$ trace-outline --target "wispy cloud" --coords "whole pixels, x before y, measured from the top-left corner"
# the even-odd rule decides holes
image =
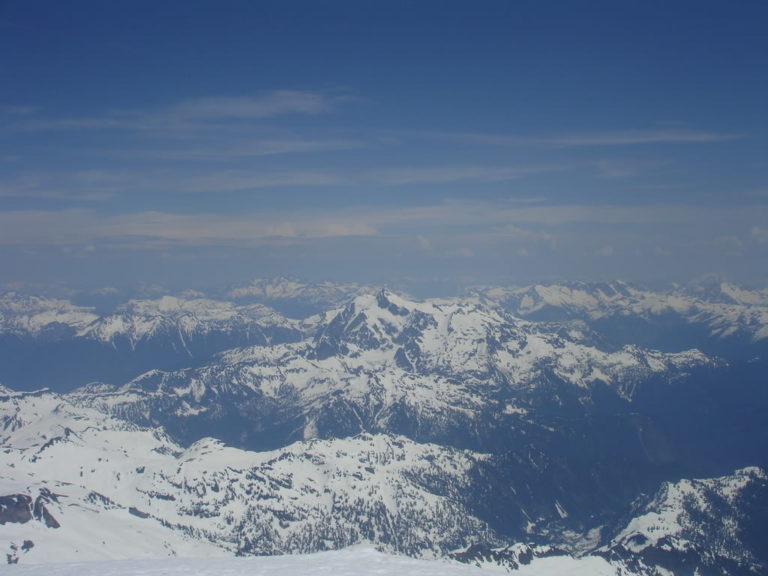
[[[0,245],[9,250],[65,251],[90,259],[93,254],[109,254],[111,250],[163,251],[171,256],[187,249],[188,255],[199,249],[226,250],[259,247],[261,254],[280,249],[297,258],[324,242],[332,242],[328,257],[340,262],[351,253],[363,258],[366,249],[377,250],[380,258],[405,245],[412,247],[404,258],[434,260],[459,257],[469,265],[479,262],[505,262],[508,258],[557,254],[566,265],[574,259],[636,254],[643,249],[648,255],[660,245],[673,252],[703,255],[701,249],[712,255],[719,247],[707,242],[713,237],[731,237],[757,248],[765,245],[767,234],[762,223],[768,220],[768,207],[744,206],[678,206],[672,205],[634,206],[516,205],[508,202],[464,201],[435,203],[422,206],[362,206],[250,211],[227,213],[184,213],[180,211],[141,211],[123,214],[108,214],[98,210],[36,210],[0,212]],[[623,260],[604,258],[619,263]]]
[[[563,171],[568,168],[561,166],[482,166],[478,165],[462,166],[442,166],[415,168],[399,168],[380,171],[372,176],[382,183],[394,185],[417,183],[444,183],[464,181],[476,181],[489,182],[513,180],[532,174],[537,174]]]
[[[97,171],[77,171],[71,173],[59,174],[37,173],[24,173],[8,179],[0,180],[0,197],[13,198],[27,198],[50,199],[77,201],[103,201],[113,197],[119,188],[116,181],[105,174]]]
[[[656,131],[633,131],[567,135],[532,140],[542,144],[558,146],[618,146],[669,143],[708,143],[730,141],[741,137],[735,134],[685,130],[658,130]]]
[[[92,210],[65,210],[61,211],[16,211],[0,213],[0,245],[43,245],[86,244],[106,242],[128,242],[137,247],[158,241],[180,244],[205,244],[262,240],[271,238],[306,239],[375,235],[378,231],[368,223],[352,221],[329,214],[319,217],[272,212],[231,215],[170,213],[153,211],[115,215],[104,215]]]
[[[184,118],[206,120],[233,119],[258,119],[267,118],[289,114],[315,114],[329,111],[332,107],[331,100],[327,97],[319,93],[288,90],[279,90],[249,97],[212,97],[193,99],[182,102],[169,110],[170,115]]]
[[[559,227],[575,225],[614,226],[642,226],[656,225],[671,226],[700,222],[721,223],[723,227],[743,229],[745,222],[759,222],[768,219],[768,206],[728,206],[654,203],[641,205],[581,204],[548,204],[532,205],[518,204],[513,201],[497,201],[454,200],[439,203],[417,206],[385,208],[378,207],[364,208],[351,208],[338,214],[369,223],[380,229],[422,229],[434,226],[446,231],[460,229],[473,234],[481,230],[484,234],[505,235],[515,238],[526,236],[549,239],[543,232],[555,230]],[[537,227],[534,232],[530,231],[531,226]]]
[[[341,185],[349,183],[345,179],[332,173],[314,172],[303,172],[267,173],[248,171],[226,171],[212,173],[197,177],[174,176],[165,180],[151,179],[143,183],[144,188],[169,188],[179,192],[198,193],[225,192],[232,192],[253,189],[298,187],[316,187]]]
[[[244,241],[271,238],[322,238],[373,235],[377,233],[376,229],[365,223],[353,222],[327,215],[323,217],[311,218],[275,213],[228,216],[205,214],[195,214],[191,215],[156,212],[122,215],[114,218],[107,233],[119,236],[132,236],[158,238],[177,242]]]
[[[13,178],[0,181],[0,197],[32,199],[36,198],[94,202],[109,200],[121,195],[134,195],[138,192],[153,192],[169,194],[188,194],[225,193],[259,189],[324,187],[345,185],[350,183],[340,176],[328,172],[290,171],[282,172],[250,170],[215,170],[193,175],[175,171],[151,171],[136,173],[129,171],[84,170],[67,173],[25,173]]]
[[[338,151],[364,148],[367,144],[360,140],[349,139],[285,138],[276,138],[268,137],[261,139],[249,137],[244,139],[236,138],[228,139],[224,142],[214,145],[207,143],[200,145],[196,142],[191,146],[166,146],[160,149],[143,148],[133,151],[131,155],[148,158],[163,160],[230,160],[238,158],[243,158],[290,154]]]
[[[161,108],[113,110],[96,115],[77,117],[46,117],[41,110],[33,109],[12,126],[20,129],[36,131],[65,130],[94,130],[105,129],[135,131],[161,131],[210,127],[235,121],[258,121],[281,116],[300,115],[313,115],[331,111],[338,99],[318,92],[287,90],[276,90],[249,96],[220,96],[189,99]]]
[[[81,170],[70,172],[28,172],[6,180],[0,180],[0,197],[68,199],[75,201],[97,201],[130,195],[136,200],[136,193],[147,192],[170,194],[195,194],[239,192],[248,190],[290,188],[351,187],[356,186],[364,189],[372,185],[393,185],[462,182],[492,182],[518,179],[526,175],[559,171],[566,168],[553,167],[458,166],[447,167],[390,169],[372,172],[351,169],[327,170],[281,170],[236,168],[223,171],[218,164],[208,165],[203,164],[191,170],[181,170],[164,168],[137,170]],[[541,197],[523,196],[508,200],[517,204],[536,204],[547,200]]]
[[[471,144],[505,146],[573,147],[602,147],[681,143],[713,143],[730,141],[742,138],[740,134],[719,132],[677,129],[664,129],[660,130],[633,130],[559,134],[543,136],[524,136],[504,134],[474,133],[445,133],[425,135],[430,138],[446,138]]]
[[[30,116],[39,112],[39,108],[35,106],[23,105],[25,106],[15,105],[0,105],[0,114],[16,117]]]

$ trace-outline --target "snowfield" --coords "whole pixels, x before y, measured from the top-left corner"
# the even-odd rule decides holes
[[[456,562],[420,560],[399,556],[383,554],[369,547],[354,547],[349,549],[306,555],[240,558],[170,559],[34,565],[22,565],[5,568],[8,572],[20,576],[197,576],[389,576],[475,576],[509,573],[502,568],[481,568],[463,565]],[[616,576],[616,571],[605,561],[596,557],[579,560],[569,558],[548,558],[535,560],[515,573],[521,576],[556,576],[564,573],[573,576]]]

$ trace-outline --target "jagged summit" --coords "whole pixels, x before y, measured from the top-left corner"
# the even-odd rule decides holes
[[[356,297],[337,313],[335,317],[325,326],[321,326],[315,337],[317,358],[323,359],[339,353],[345,354],[363,351],[385,351],[392,348],[400,335],[408,324],[409,317],[415,312],[426,307],[407,300],[385,289],[381,290],[375,294],[365,294]]]
[[[422,346],[438,345],[437,340],[455,340],[482,337],[481,332],[501,331],[501,325],[525,324],[507,315],[499,308],[481,304],[479,300],[470,298],[434,299],[418,302],[396,294],[389,290],[383,289],[375,294],[358,296],[349,303],[325,326],[321,327],[316,336],[319,357],[323,357],[343,351],[343,353],[378,350],[387,350],[409,343]]]

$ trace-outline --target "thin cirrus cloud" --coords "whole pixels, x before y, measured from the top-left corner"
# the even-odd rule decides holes
[[[566,167],[443,166],[439,167],[392,169],[369,172],[351,169],[331,171],[292,170],[286,171],[235,169],[227,170],[211,170],[192,176],[184,172],[163,170],[147,172],[89,170],[61,173],[26,174],[0,183],[0,197],[68,199],[79,201],[93,201],[108,200],[120,195],[131,194],[142,191],[154,191],[172,194],[196,194],[237,192],[262,189],[342,187],[380,185],[397,186],[411,184],[442,184],[454,182],[492,182],[518,179],[527,175],[561,171]],[[515,203],[536,203],[544,200],[538,197],[514,198]]]
[[[271,238],[308,239],[374,235],[379,232],[369,224],[337,217],[331,214],[319,217],[278,213],[233,215],[199,214],[182,214],[152,211],[113,215],[104,215],[92,210],[74,209],[57,211],[36,210],[4,212],[0,213],[0,245],[51,245],[122,242],[128,242],[138,249],[150,242],[163,241],[174,244],[204,244],[263,240]]]
[[[259,240],[271,238],[322,238],[376,235],[376,229],[364,223],[343,220],[329,215],[318,218],[308,218],[277,213],[273,213],[266,216],[259,214],[228,216],[201,214],[190,215],[156,212],[149,212],[138,214],[128,214],[115,217],[108,232],[121,236],[148,237],[182,243],[191,243],[217,241],[240,241]]]
[[[83,202],[100,202],[108,200],[114,197],[114,192],[107,190],[92,190],[88,191],[78,190],[68,190],[54,187],[37,185],[17,186],[14,185],[8,186],[0,184],[0,198],[17,198],[36,199],[59,200]]]
[[[566,135],[549,138],[531,139],[531,143],[538,143],[556,146],[616,146],[669,143],[713,143],[734,140],[739,138],[737,134],[682,130],[659,130],[657,131],[640,131],[610,132],[589,134]]]
[[[121,189],[120,181],[113,175],[98,171],[76,171],[69,173],[59,174],[37,173],[24,173],[11,178],[0,180],[0,197],[11,198],[44,199],[97,202],[109,200]]]
[[[532,174],[558,172],[568,169],[563,166],[486,166],[470,165],[468,166],[443,166],[419,168],[392,169],[381,171],[373,176],[381,183],[393,185],[417,183],[444,183],[466,181],[478,181],[491,182],[513,180]]]
[[[163,108],[116,110],[97,115],[82,117],[46,118],[40,110],[34,109],[32,113],[25,115],[15,115],[11,128],[34,131],[117,129],[131,131],[190,128],[203,128],[233,121],[257,121],[281,116],[322,114],[331,111],[338,99],[316,92],[285,90],[276,90],[251,96],[232,97],[228,96],[194,98],[181,101]]]
[[[445,230],[460,229],[469,234],[477,233],[522,235],[520,227],[529,226],[543,227],[554,233],[566,226],[587,224],[597,226],[633,225],[640,234],[650,226],[681,230],[688,226],[709,226],[718,225],[743,232],[745,222],[760,222],[768,217],[768,207],[744,206],[695,206],[663,203],[638,205],[520,204],[512,200],[499,202],[464,200],[455,200],[418,206],[383,208],[357,208],[340,213],[348,218],[369,223],[379,229],[421,229],[426,226],[435,226]]]
[[[107,243],[121,241],[140,249],[149,242],[197,245],[262,241],[270,239],[320,239],[359,236],[377,236],[381,238],[414,237],[436,231],[453,236],[457,242],[463,238],[476,241],[482,238],[549,241],[563,234],[583,234],[583,224],[589,224],[589,230],[620,225],[629,233],[643,236],[651,225],[654,230],[677,236],[685,240],[692,233],[707,236],[715,225],[726,234],[762,243],[766,237],[765,230],[758,224],[768,219],[768,208],[734,206],[727,209],[711,206],[688,207],[659,204],[652,206],[599,206],[589,207],[573,205],[523,206],[506,203],[459,201],[413,207],[360,206],[341,209],[294,211],[277,210],[232,214],[188,214],[154,211],[109,215],[92,210],[30,211],[0,212],[0,245],[58,245],[70,243]]]
[[[164,182],[155,180],[145,181],[145,187],[160,187],[164,186],[182,192],[194,193],[233,192],[252,189],[298,187],[321,187],[343,185],[349,182],[336,174],[320,172],[253,173],[246,171],[229,171],[193,178],[177,176]]]
[[[136,131],[170,130],[172,134],[185,130],[249,130],[247,125],[268,119],[286,116],[313,116],[337,111],[340,104],[351,99],[342,95],[331,95],[320,92],[292,90],[272,90],[249,96],[213,96],[187,99],[159,108],[115,110],[98,115],[83,117],[46,118],[42,109],[29,106],[23,108],[23,113],[13,113],[18,108],[5,107],[1,110],[11,122],[8,127],[29,130],[85,130],[106,129]],[[602,147],[681,143],[719,143],[740,139],[744,136],[736,133],[676,128],[604,131],[542,135],[453,132],[399,133],[397,139],[411,137],[491,146],[542,147]],[[295,146],[298,140],[285,139],[285,143]],[[275,139],[275,147],[280,148],[280,139]]]
[[[740,139],[743,135],[731,133],[678,129],[665,129],[661,130],[632,130],[563,134],[543,136],[524,136],[505,134],[473,133],[446,133],[424,135],[429,138],[449,139],[454,141],[473,144],[494,146],[571,147],[602,147],[681,143],[720,143]]]
[[[223,160],[227,161],[237,158],[244,158],[279,155],[339,151],[365,148],[367,144],[363,141],[350,139],[278,138],[256,139],[250,138],[243,140],[228,141],[218,146],[207,144],[203,146],[171,147],[165,147],[161,149],[150,149],[142,148],[133,152],[134,156],[163,160]]]
[[[154,192],[190,194],[222,193],[274,188],[302,188],[339,186],[349,183],[344,178],[331,173],[302,171],[280,172],[264,172],[243,170],[213,171],[202,175],[192,176],[177,172],[169,173],[164,172],[145,174],[137,174],[127,171],[116,171],[88,170],[69,173],[26,174],[0,182],[0,198],[50,199],[97,202],[111,200],[121,195],[131,195],[137,192]]]
[[[172,116],[195,119],[260,119],[289,114],[316,114],[328,111],[333,107],[328,97],[318,93],[286,90],[278,90],[253,97],[208,97],[189,100],[172,107],[169,111]]]

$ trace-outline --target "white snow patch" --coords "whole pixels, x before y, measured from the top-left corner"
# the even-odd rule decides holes
[[[19,576],[245,576],[466,576],[498,573],[507,573],[500,569],[482,569],[453,562],[422,560],[384,554],[369,547],[354,547],[349,549],[306,555],[241,558],[185,558],[102,562],[13,566],[12,572]]]

